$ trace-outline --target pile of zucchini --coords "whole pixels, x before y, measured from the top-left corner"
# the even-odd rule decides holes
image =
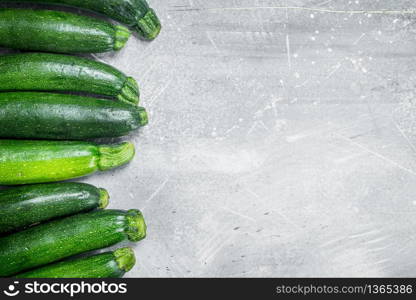
[[[131,161],[136,153],[133,143],[101,144],[94,141],[99,138],[116,138],[125,136],[147,124],[148,118],[146,110],[138,105],[140,96],[138,84],[135,79],[109,65],[71,54],[94,53],[113,51],[123,48],[130,36],[129,26],[144,40],[153,40],[160,33],[161,25],[153,9],[143,0],[0,0],[0,47],[23,51],[0,56],[0,186],[17,186],[0,188],[0,277],[37,278],[100,278],[121,277],[135,265],[135,256],[132,248],[126,247],[106,252],[97,251],[126,241],[137,242],[146,237],[146,222],[138,209],[122,210],[106,209],[110,197],[106,190],[85,183],[69,182],[64,181],[119,167]],[[88,11],[103,15],[95,17],[60,11],[60,5]],[[35,8],[14,7],[16,3],[40,4]],[[49,10],[41,6],[48,4]],[[51,5],[56,6],[54,10],[49,9]]]

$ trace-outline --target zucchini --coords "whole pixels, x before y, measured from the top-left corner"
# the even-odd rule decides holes
[[[139,35],[146,39],[151,40],[157,37],[161,29],[161,24],[154,10],[150,8],[146,0],[0,0],[0,2],[17,3],[22,2],[51,4],[69,6],[88,10],[99,13],[132,27],[139,33]]]
[[[137,242],[146,237],[146,226],[142,214],[137,210],[121,211],[123,210],[100,210],[92,212],[76,215],[46,223],[0,238],[0,277],[13,275],[30,269],[48,264],[75,255],[90,251],[107,247],[126,240]]]
[[[0,9],[0,46],[15,49],[65,53],[94,53],[105,52],[122,49],[129,38],[130,34],[129,30],[123,26],[116,25],[97,19],[65,12],[48,10],[8,9]]]
[[[58,183],[54,184],[45,184],[26,186],[4,190],[0,190],[0,233],[5,233],[17,230],[33,224],[50,220],[56,218],[75,214],[80,212],[84,212],[99,208],[104,209],[108,204],[109,196],[106,190],[97,188],[91,185],[83,183]]]
[[[112,97],[124,102],[137,104],[139,100],[139,89],[136,81],[109,65],[84,58],[57,54],[37,53],[30,53],[26,54],[16,54],[0,56],[0,91],[58,91],[81,92]]]
[[[0,140],[0,185],[12,185],[53,182],[76,178],[84,176],[100,171],[105,171],[120,166],[129,162],[134,156],[135,152],[134,145],[130,143],[123,143],[115,145],[98,145],[87,142],[63,141],[35,141],[13,140]]]
[[[118,137],[126,135],[148,123],[147,114],[144,108],[116,101],[84,97],[75,95],[57,94],[38,92],[9,92],[0,94],[0,138],[34,139],[67,140],[80,140],[109,137]]]
[[[23,273],[19,274],[13,277],[20,278],[119,278],[132,269],[136,262],[134,253],[131,248],[120,248],[114,251],[71,260],[64,261],[49,265]]]

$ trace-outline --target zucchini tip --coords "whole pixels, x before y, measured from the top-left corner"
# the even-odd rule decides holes
[[[130,241],[137,242],[145,238],[146,236],[147,226],[144,219],[143,215],[140,211],[135,209],[132,209],[128,211],[127,217],[128,227],[126,232]]]
[[[100,209],[104,209],[108,206],[109,202],[109,198],[110,198],[108,193],[107,190],[103,189],[104,188],[99,188],[99,207]]]
[[[136,80],[132,77],[128,77],[121,90],[120,94],[117,96],[118,100],[125,102],[129,104],[138,105],[140,98],[140,94],[139,87]]]
[[[128,247],[124,248],[120,248],[114,251],[113,253],[116,261],[119,268],[125,272],[127,272],[131,270],[134,266],[136,262],[135,254],[134,253],[133,249],[132,249]]]
[[[125,142],[117,145],[105,145],[97,147],[100,155],[98,165],[99,170],[104,171],[112,169],[126,164],[132,160],[135,154],[135,148],[133,144],[129,142]]]
[[[139,107],[139,111],[138,111],[140,122],[140,126],[144,126],[148,124],[149,120],[147,112],[144,107]]]
[[[148,40],[154,40],[159,34],[161,30],[161,25],[160,21],[155,12],[153,9],[149,9],[147,13],[137,21],[137,23],[134,27],[135,30],[144,38]]]
[[[117,25],[115,25],[115,35],[114,50],[117,51],[123,48],[126,44],[130,37],[131,33],[125,26]]]

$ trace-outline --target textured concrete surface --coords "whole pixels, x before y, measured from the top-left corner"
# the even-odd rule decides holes
[[[121,53],[95,56],[137,78],[142,87],[143,103],[152,115],[149,126],[127,139],[134,140],[138,148],[137,158],[128,167],[85,179],[85,181],[107,188],[113,197],[111,207],[143,209],[149,227],[147,239],[135,247],[139,265],[130,273],[130,277],[161,277],[208,276],[212,277],[315,276],[416,276],[415,250],[416,246],[416,106],[415,98],[416,64],[415,13],[406,10],[416,7],[414,1],[268,0],[150,0],[163,21],[164,28],[159,38],[150,44],[132,38]]]

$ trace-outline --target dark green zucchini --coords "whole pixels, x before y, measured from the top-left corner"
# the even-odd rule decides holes
[[[7,138],[64,140],[80,140],[109,137],[118,137],[126,135],[144,125],[148,123],[147,114],[144,108],[116,101],[92,98],[73,95],[45,93],[41,92],[9,92],[0,94],[0,138]]]
[[[30,269],[48,264],[75,255],[90,251],[107,247],[126,240],[137,242],[146,237],[146,226],[142,214],[137,210],[122,211],[120,210],[100,210],[89,213],[80,214],[57,220],[46,223],[0,238],[0,277],[13,275]]]
[[[65,12],[46,10],[6,9],[0,9],[0,46],[15,49],[65,53],[94,53],[105,52],[122,49],[129,38],[130,34],[129,30],[122,26],[116,25],[97,19]]]
[[[150,8],[146,0],[0,0],[0,2],[16,3],[23,2],[52,4],[69,6],[88,10],[99,13],[132,27],[144,38],[150,40],[154,39],[159,34],[161,27],[160,22],[154,10]]]
[[[129,103],[137,104],[139,100],[139,89],[136,81],[131,77],[127,76],[110,65],[79,57],[58,54],[36,53],[28,53],[26,54],[16,54],[0,56],[0,91],[57,91],[84,92],[92,94],[110,96]]]
[[[85,212],[99,208],[103,209],[108,205],[109,197],[107,190],[97,188],[91,185],[83,183],[58,183],[54,184],[42,184],[25,186],[3,190],[0,190],[0,233],[2,234],[26,227],[33,224],[46,221],[60,217],[71,215],[81,212]]]
[[[86,142],[62,141],[34,141],[12,140],[0,140],[0,185],[18,185],[25,184],[54,182],[81,177],[100,171],[105,171],[126,164],[134,157],[135,151],[134,145],[130,143],[124,143],[116,145],[98,145]]]
[[[63,261],[16,275],[15,278],[119,278],[132,269],[136,262],[134,253],[131,248],[120,248],[114,251],[90,256],[77,259]]]

